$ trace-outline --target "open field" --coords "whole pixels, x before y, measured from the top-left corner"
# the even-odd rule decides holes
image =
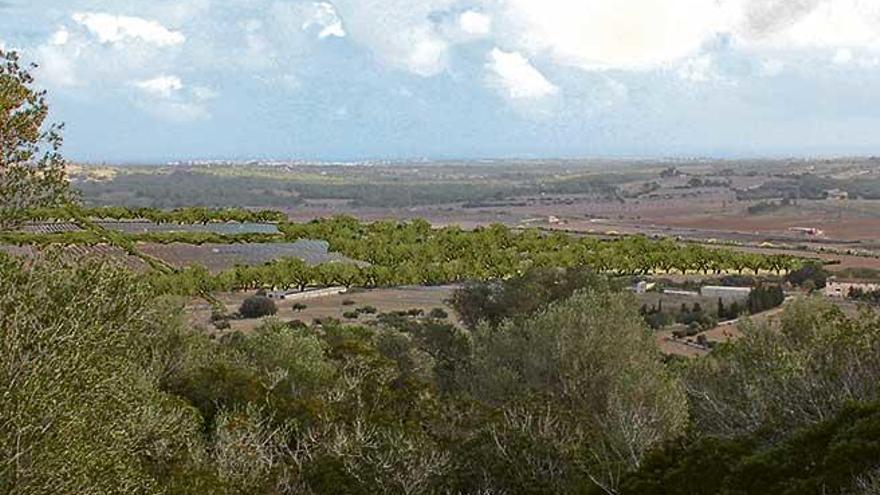
[[[301,311],[294,312],[292,308],[293,302],[284,300],[276,301],[279,311],[275,317],[283,321],[298,320],[309,323],[318,318],[333,318],[343,321],[349,321],[342,314],[366,306],[376,307],[378,313],[409,310],[418,308],[428,312],[434,308],[443,308],[449,315],[450,320],[455,322],[455,314],[446,303],[456,286],[439,286],[437,287],[405,287],[386,289],[358,290],[348,293],[303,301],[307,308]],[[187,308],[191,322],[205,329],[213,329],[210,322],[211,308],[202,301],[196,300]],[[220,294],[216,297],[224,306],[229,314],[237,312],[242,302],[254,293],[241,292]],[[248,320],[231,320],[231,331],[250,332],[262,323],[262,318]],[[375,315],[364,314],[358,318],[357,323],[367,323],[375,319]],[[343,304],[353,300],[355,304]]]

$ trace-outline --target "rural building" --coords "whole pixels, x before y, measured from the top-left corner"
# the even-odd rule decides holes
[[[700,295],[698,292],[682,290],[670,289],[665,289],[662,293],[669,295],[681,296],[690,297],[699,297]]]
[[[843,298],[848,297],[852,290],[860,290],[864,292],[869,292],[880,291],[880,282],[874,281],[868,281],[856,279],[842,279],[832,278],[827,281],[824,293],[827,297],[832,297]]]
[[[823,236],[824,232],[818,228],[812,227],[793,227],[789,229],[789,231],[795,232],[811,236]]]
[[[828,201],[829,200],[848,200],[848,192],[837,189],[833,189],[826,191]]]
[[[644,281],[640,281],[634,285],[631,289],[634,293],[639,294],[644,294],[649,291],[655,288],[656,283]]]
[[[701,296],[714,299],[720,299],[726,303],[747,300],[753,288],[747,287],[711,286],[705,286],[701,288]]]
[[[331,287],[301,291],[296,290],[274,291],[267,294],[267,297],[273,299],[299,301],[337,295],[346,293],[348,289],[342,286],[337,286],[335,287]]]

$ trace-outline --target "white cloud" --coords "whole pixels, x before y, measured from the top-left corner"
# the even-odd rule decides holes
[[[504,21],[503,28],[499,27],[507,46],[512,46],[533,56],[547,54],[557,63],[590,70],[603,69],[647,69],[678,60],[697,52],[703,43],[725,25],[723,11],[711,0],[584,0],[575,2],[568,0],[509,0],[498,18]]]
[[[346,30],[351,39],[369,48],[379,60],[391,66],[405,70],[424,77],[436,76],[446,70],[450,57],[451,41],[443,35],[431,15],[446,11],[455,4],[457,0],[336,0],[334,4],[339,15],[344,22]]]
[[[765,60],[762,60],[759,65],[759,75],[766,77],[774,77],[782,74],[786,67],[785,62],[777,59],[769,59]]]
[[[132,84],[140,90],[152,96],[169,99],[177,92],[183,89],[184,86],[182,81],[179,77],[172,75],[162,75],[154,78],[135,82]]]
[[[49,43],[53,45],[60,46],[67,44],[70,39],[70,34],[66,27],[61,27],[50,37]]]
[[[880,49],[880,2],[863,0],[748,0],[744,2],[743,20],[739,34],[747,41],[759,47],[779,49],[832,48],[861,48]]]
[[[207,87],[201,86],[196,86],[191,89],[191,91],[193,98],[199,101],[205,101],[214,99],[219,97],[219,92],[213,89]]]
[[[490,34],[492,29],[492,18],[486,14],[472,10],[468,10],[460,14],[458,20],[459,28],[466,34],[474,36],[486,36]]]
[[[303,25],[303,29],[307,30],[315,26],[319,27],[318,38],[323,39],[330,37],[336,37],[343,38],[347,34],[340,19],[337,14],[335,8],[330,3],[324,2],[319,2],[312,4],[315,10],[311,18],[306,21]]]
[[[521,54],[516,52],[506,52],[495,47],[490,54],[487,67],[490,72],[489,82],[509,98],[514,100],[529,99],[536,99],[557,94],[560,89],[552,83]]]
[[[134,99],[135,105],[154,117],[172,122],[183,123],[204,120],[210,118],[210,113],[206,106],[206,102],[220,96],[215,90],[201,86],[187,87],[177,75],[161,75],[153,78],[131,83],[144,96]]]
[[[687,81],[698,83],[705,83],[717,79],[717,75],[715,71],[713,55],[705,54],[684,61],[678,69],[678,73],[679,77]]]
[[[170,30],[157,22],[137,17],[122,16],[103,13],[76,13],[71,16],[76,23],[83,26],[103,43],[116,43],[134,39],[160,46],[172,46],[184,43],[186,38],[182,33]]]
[[[836,51],[834,56],[832,60],[836,64],[841,65],[845,65],[851,62],[854,57],[852,52],[850,49],[842,48]]]

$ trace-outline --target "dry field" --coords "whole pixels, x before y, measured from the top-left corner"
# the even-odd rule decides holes
[[[427,312],[434,308],[443,308],[449,315],[450,321],[455,321],[454,312],[446,303],[456,286],[439,286],[437,287],[406,287],[386,289],[358,290],[349,293],[302,301],[308,308],[300,312],[294,312],[292,308],[294,301],[276,301],[279,311],[275,317],[283,321],[298,320],[309,323],[318,318],[333,318],[354,323],[367,323],[375,319],[375,315],[361,315],[358,320],[347,320],[342,314],[366,306],[373,306],[380,312],[403,311],[418,308]],[[213,328],[210,322],[211,308],[202,301],[196,301],[188,307],[190,320],[194,325],[207,329]],[[253,293],[242,292],[221,294],[217,296],[230,314],[237,312],[242,302]],[[262,319],[231,320],[231,331],[251,332],[262,323]],[[342,304],[352,300],[355,304]]]

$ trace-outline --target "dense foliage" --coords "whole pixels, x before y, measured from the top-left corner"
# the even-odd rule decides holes
[[[188,224],[219,222],[253,222],[257,223],[286,221],[286,217],[283,213],[270,210],[263,210],[255,211],[242,208],[231,208],[213,209],[193,207],[178,208],[170,210],[164,210],[153,208],[130,208],[119,206],[105,206],[92,208],[78,207],[56,208],[32,208],[27,211],[28,219],[33,221],[72,220],[80,218],[123,220],[145,220],[161,224],[169,223]]]
[[[57,125],[43,126],[48,113],[45,93],[33,89],[33,79],[27,67],[21,67],[17,53],[0,51],[0,229],[20,224],[26,219],[28,208],[58,206],[65,204],[72,198],[65,175],[65,163],[60,153],[62,139]]]
[[[383,315],[370,326],[345,326],[329,320],[314,326],[268,320],[252,335],[227,334],[217,339],[185,329],[178,302],[157,296],[142,277],[101,264],[69,265],[51,259],[26,267],[4,258],[0,265],[0,443],[0,490],[10,493],[70,493],[123,491],[129,493],[717,493],[799,493],[821,486],[836,489],[874,481],[878,388],[880,377],[880,318],[869,313],[854,319],[817,300],[793,303],[785,310],[780,330],[755,326],[741,341],[720,347],[710,357],[689,363],[664,362],[631,294],[615,291],[596,275],[574,270],[568,273],[546,270],[498,284],[497,294],[522,294],[523,301],[509,300],[522,310],[496,321],[478,318],[471,331],[456,327],[437,314]],[[547,280],[559,282],[559,298],[548,288],[536,299],[522,289]]]
[[[255,295],[244,300],[239,309],[240,316],[244,318],[259,318],[273,315],[277,313],[277,306],[273,300],[265,296],[259,295]]]

